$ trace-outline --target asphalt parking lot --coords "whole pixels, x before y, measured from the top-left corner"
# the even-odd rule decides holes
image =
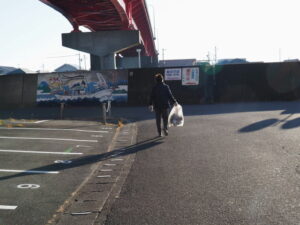
[[[17,120],[10,119],[0,121],[0,225],[26,225],[54,223],[53,215],[58,212],[62,214],[66,214],[68,202],[77,200],[71,199],[91,174],[95,171],[96,165],[99,161],[103,161],[103,158],[107,152],[113,150],[111,144],[114,139],[118,130],[117,125],[104,125],[98,122],[88,121],[68,121],[46,120],[35,121],[33,120]],[[99,179],[103,174],[103,179],[108,178],[112,175],[105,175],[112,170],[109,168],[102,168],[98,175]],[[122,147],[122,136],[120,140],[116,140],[116,147]],[[104,164],[104,166],[109,167],[116,164]],[[111,160],[124,160],[115,158]],[[126,130],[121,134],[126,135]],[[79,213],[83,210],[77,209]]]

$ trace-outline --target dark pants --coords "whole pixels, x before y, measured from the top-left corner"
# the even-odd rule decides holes
[[[167,130],[168,129],[167,124],[168,126],[168,109],[155,109],[156,116],[156,120],[157,130],[160,135],[161,133],[161,117],[163,120],[163,128]]]

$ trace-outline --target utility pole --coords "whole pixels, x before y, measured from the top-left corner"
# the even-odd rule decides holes
[[[78,54],[79,64],[79,70],[81,70],[81,62],[80,53]]]
[[[84,61],[85,71],[86,69],[86,55],[84,55]]]
[[[215,49],[214,62],[215,60],[214,64],[217,64],[217,47],[215,45],[214,51]]]
[[[279,48],[279,62],[281,62],[281,48]]]
[[[207,56],[208,63],[210,64],[210,52],[208,52],[206,56]]]
[[[165,64],[165,53],[166,49],[162,48],[162,56],[163,64]]]

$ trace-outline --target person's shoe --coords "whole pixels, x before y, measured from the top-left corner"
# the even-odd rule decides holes
[[[163,137],[162,133],[160,133],[162,132],[158,133],[158,137]]]
[[[164,131],[164,135],[167,136],[168,136],[168,130],[166,129],[162,130]]]

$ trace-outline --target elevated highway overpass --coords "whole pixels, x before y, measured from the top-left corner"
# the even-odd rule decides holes
[[[67,0],[63,1],[59,0],[39,0],[59,12],[66,17],[73,27],[73,32],[62,34],[62,42],[63,46],[85,52],[91,55],[91,70],[107,69],[126,68],[139,67],[139,59],[142,66],[152,67],[157,65],[157,58],[158,54],[156,50],[152,28],[145,0]],[[80,32],[80,26],[86,27],[92,32]],[[139,54],[137,49],[141,49]]]

